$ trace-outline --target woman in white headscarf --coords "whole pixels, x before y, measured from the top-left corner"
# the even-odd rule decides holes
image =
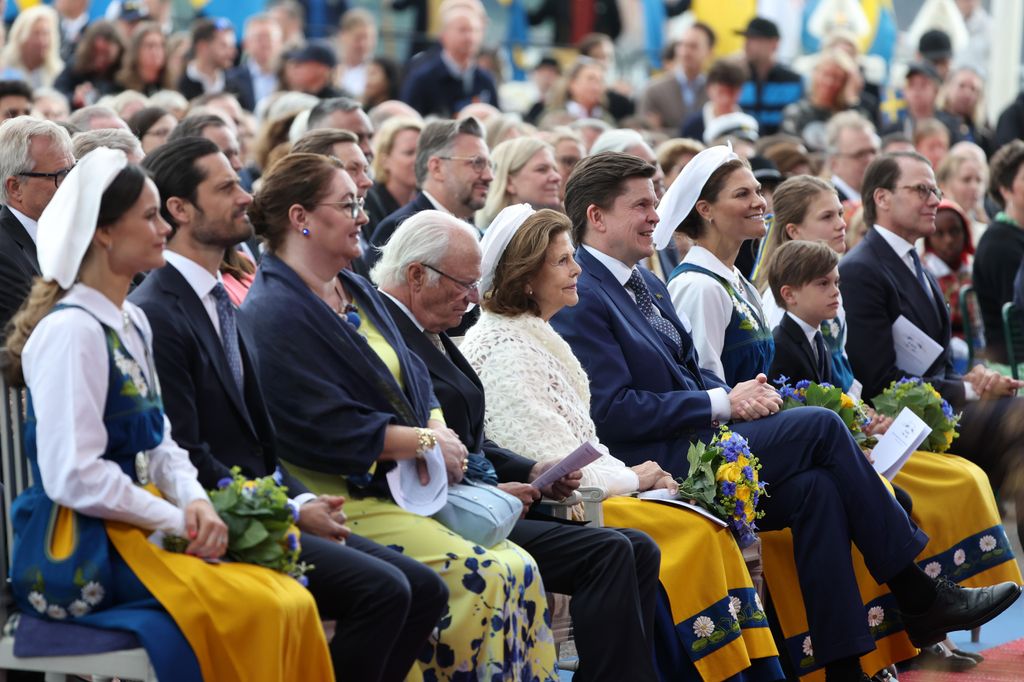
[[[124,299],[135,274],[164,266],[163,248],[170,229],[160,216],[160,200],[154,183],[121,152],[102,147],[84,156],[67,176],[54,179],[61,184],[39,221],[38,254],[42,274],[14,321],[7,343],[6,370],[13,384],[25,383],[29,394],[24,446],[36,481],[11,506],[16,535],[11,586],[25,618],[37,617],[135,633],[161,680],[333,680],[330,658],[313,598],[299,583],[286,575],[248,564],[211,565],[226,552],[229,531],[212,506],[186,453],[172,440],[152,359],[151,331],[143,311]],[[185,538],[185,554],[166,551],[156,543],[162,534]]]
[[[660,577],[668,603],[660,602],[657,622],[666,624],[655,634],[656,662],[662,679],[722,680],[742,672],[746,679],[777,679],[778,663],[762,608],[731,531],[691,511],[625,496],[632,492],[653,490],[673,495],[677,488],[673,478],[652,460],[629,468],[599,442],[590,412],[589,378],[569,346],[548,322],[561,308],[578,303],[575,284],[580,270],[573,257],[569,218],[553,210],[534,211],[525,203],[503,209],[482,240],[482,314],[459,348],[481,378],[486,394],[485,430],[491,440],[521,455],[539,461],[561,459],[588,440],[602,453],[599,459],[582,469],[584,486],[602,486],[612,497],[603,503],[604,521],[611,526],[638,528],[652,537],[662,550]]]

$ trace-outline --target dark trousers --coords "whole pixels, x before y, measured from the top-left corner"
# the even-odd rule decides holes
[[[768,482],[768,497],[759,504],[766,516],[757,524],[764,530],[792,529],[795,561],[817,662],[825,663],[870,651],[874,648],[851,562],[850,541],[862,552],[866,565],[876,581],[882,584],[910,565],[927,543],[927,536],[915,525],[884,486],[836,413],[820,408],[802,408],[752,422],[735,424],[732,428],[749,440],[750,448],[762,463],[761,478]]]
[[[1018,536],[1024,543],[1024,481],[1011,477],[1020,476],[1024,462],[1024,397],[993,400],[982,400],[969,402],[962,411],[959,437],[953,441],[950,451],[972,461],[985,471],[994,490],[998,493],[1009,477],[1016,487],[1011,493],[1016,503]]]
[[[412,559],[357,535],[350,535],[345,545],[304,533],[300,559],[316,566],[308,574],[310,590],[324,619],[337,621],[336,633],[329,647],[336,675],[340,679],[390,682],[403,680],[425,641],[439,620],[447,604],[448,591],[442,579],[430,568]]]
[[[643,532],[631,529],[593,528],[548,521],[527,519],[518,522],[508,538],[529,552],[538,563],[546,591],[571,595],[570,608],[580,666],[573,680],[608,680],[657,681],[652,659],[652,631],[659,584],[660,551],[652,539]]]

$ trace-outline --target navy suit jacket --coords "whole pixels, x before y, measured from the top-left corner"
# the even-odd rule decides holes
[[[462,81],[451,75],[439,52],[425,57],[405,76],[401,92],[400,99],[414,108],[423,116],[436,115],[443,118],[452,117],[465,106],[474,102],[483,102],[497,107],[499,105],[496,85],[493,76],[485,70],[478,68],[474,69],[473,80],[470,90],[466,92]]]
[[[578,284],[579,303],[573,307],[566,307],[550,321],[568,343],[588,374],[591,384],[591,413],[599,437],[612,453],[631,465],[654,459],[668,471],[685,472],[688,467],[686,455],[691,439],[709,439],[715,426],[708,389],[729,387],[713,373],[700,369],[691,337],[678,318],[665,285],[649,271],[639,269],[662,316],[676,327],[682,340],[682,354],[677,354],[666,339],[650,325],[626,290],[600,261],[581,247],[575,256],[582,269]]]
[[[252,77],[247,65],[243,63],[228,70],[225,75],[225,91],[232,93],[236,96],[241,106],[246,110],[251,112],[255,110],[256,103],[254,90],[252,81]]]
[[[953,371],[950,343],[951,328],[949,315],[941,290],[931,274],[924,271],[933,295],[928,297],[915,276],[879,233],[872,228],[858,245],[840,261],[840,285],[847,317],[848,336],[846,348],[855,376],[863,385],[863,395],[869,400],[879,394],[893,382],[909,374],[897,367],[892,335],[892,325],[901,314],[945,349],[921,377],[931,383],[956,409],[965,405],[965,392],[962,378]]]
[[[35,242],[15,215],[5,206],[0,212],[0,330],[4,329],[9,321],[21,306],[31,290],[33,279],[40,274]]]
[[[389,297],[381,296],[409,348],[425,363],[430,373],[435,395],[442,408],[447,426],[456,432],[469,451],[483,454],[494,466],[500,482],[526,482],[535,462],[504,448],[486,438],[484,433],[485,399],[483,386],[474,370],[447,335],[439,335],[448,357],[438,350],[428,338]]]
[[[239,345],[243,363],[244,392],[239,391],[231,373],[221,341],[201,301],[184,277],[175,267],[169,265],[150,273],[128,298],[144,310],[153,330],[154,359],[162,389],[162,396],[175,441],[188,452],[199,473],[199,482],[208,489],[216,487],[217,481],[229,475],[231,466],[239,466],[246,476],[260,477],[272,474],[278,465],[274,429],[264,402],[258,371],[250,351],[251,341],[241,329]],[[281,468],[291,497],[307,492],[307,488]]]
[[[803,330],[789,315],[784,314],[780,323],[773,331],[775,350],[769,373],[769,381],[773,380],[781,375],[788,377],[791,386],[802,380],[807,380],[817,383],[827,382],[833,383],[831,371],[831,356],[825,364],[826,374],[820,373],[810,344]]]
[[[424,210],[430,210],[435,207],[426,196],[421,192],[411,201],[393,213],[382,219],[378,224],[371,238],[372,245],[380,247],[387,242],[400,224],[413,215]]]

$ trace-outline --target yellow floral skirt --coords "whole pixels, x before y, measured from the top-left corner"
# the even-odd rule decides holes
[[[1005,581],[1021,582],[1021,574],[1012,554],[987,477],[979,467],[959,456],[915,451],[892,482],[909,493],[913,501],[911,518],[929,537],[929,543],[917,558],[918,565],[932,577],[943,575],[965,586],[978,587]],[[796,571],[791,532],[786,530],[761,533],[765,575],[782,629],[790,659],[803,680],[824,681],[824,670],[816,663]],[[875,640],[876,649],[861,657],[862,669],[871,674],[891,664],[915,656],[918,651],[910,642],[896,613],[894,599],[886,586],[877,584],[868,570],[859,551],[853,546],[852,559],[868,623]]]
[[[434,569],[446,583],[450,593],[447,610],[406,680],[418,682],[424,679],[447,680],[459,673],[472,673],[479,680],[557,680],[556,657],[545,593],[537,564],[527,552],[508,540],[486,549],[473,544],[432,519],[407,512],[391,501],[373,497],[358,499],[348,496],[347,484],[340,477],[320,474],[289,465],[289,469],[315,493],[346,495],[344,510],[352,532],[400,552]]]
[[[635,528],[649,534],[661,550],[660,579],[669,599],[679,641],[704,680],[723,680],[749,668],[753,659],[773,658],[777,653],[760,600],[754,588],[741,553],[731,532],[691,511],[665,504],[626,497],[613,497],[602,503],[606,526]]]

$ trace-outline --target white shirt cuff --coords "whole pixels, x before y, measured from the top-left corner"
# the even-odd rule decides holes
[[[965,391],[965,399],[969,401],[976,401],[980,399],[980,397],[970,382],[963,382]]]
[[[312,500],[317,499],[317,495],[311,492],[306,492],[308,493],[303,493],[294,498],[290,499],[297,509],[302,507],[306,503]]]
[[[711,404],[712,419],[720,423],[725,423],[731,419],[731,407],[729,401],[728,395],[724,388],[715,388],[707,391]]]

